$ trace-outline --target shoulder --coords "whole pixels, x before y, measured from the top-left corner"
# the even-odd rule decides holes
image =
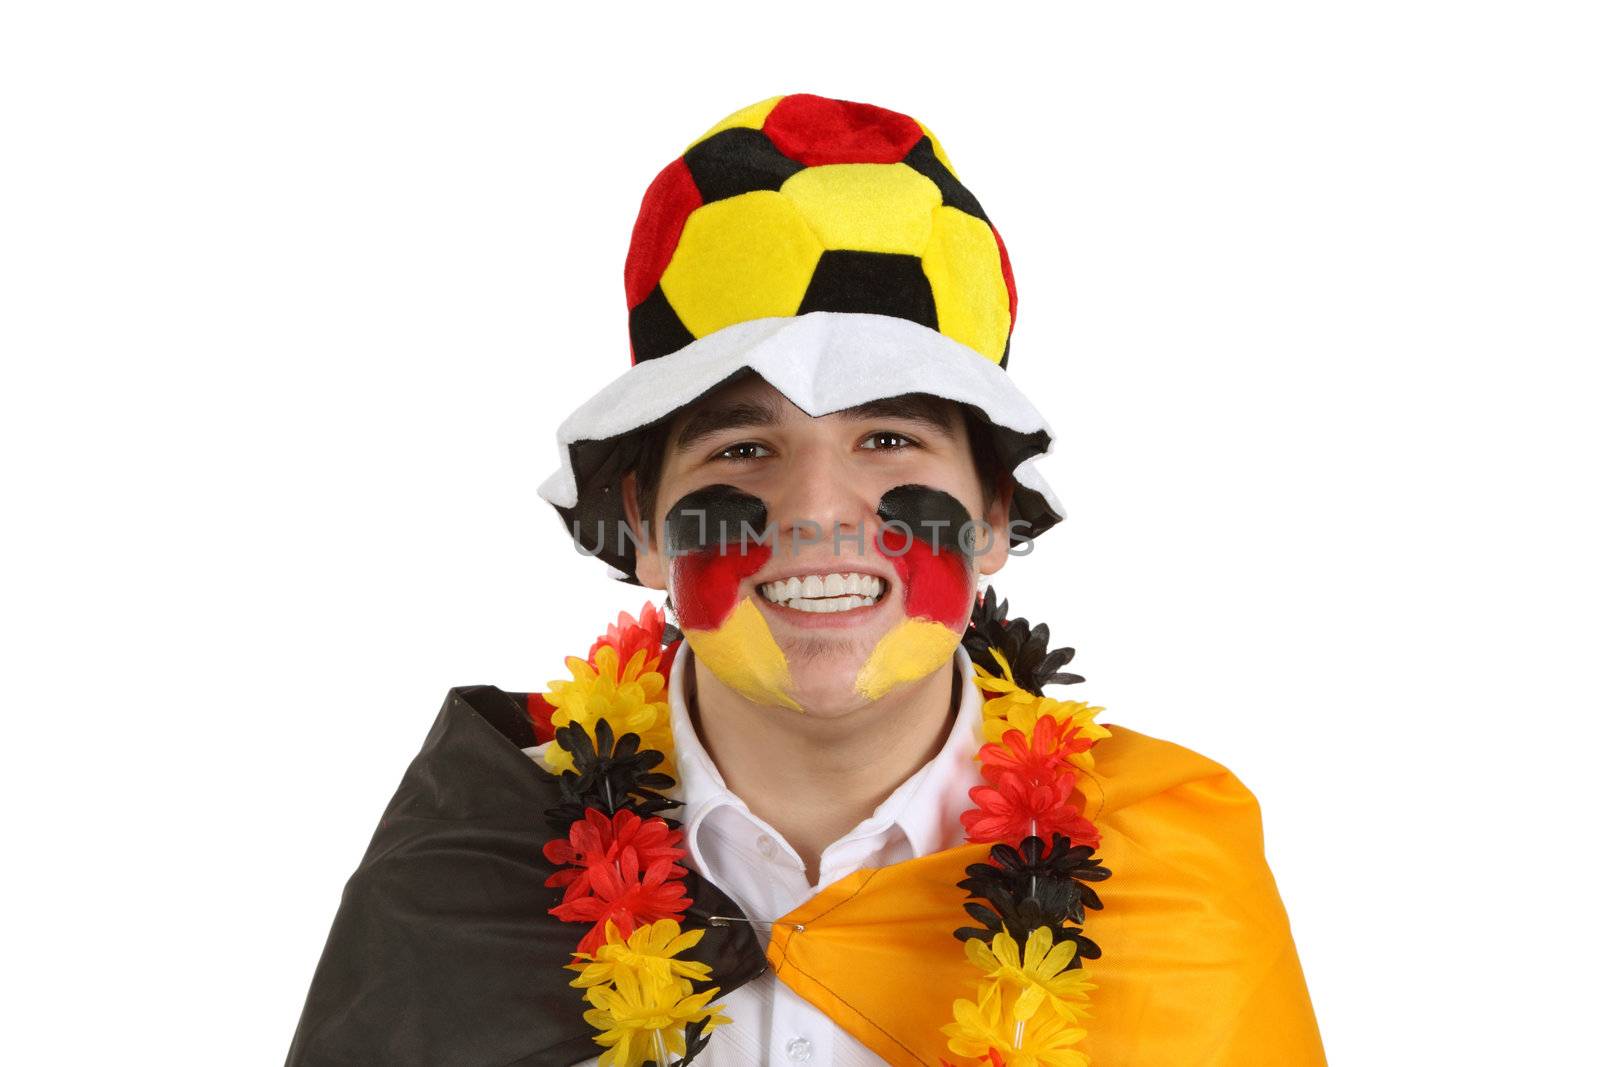
[[[1240,903],[1277,911],[1276,891],[1266,864],[1260,811],[1256,796],[1224,765],[1184,746],[1109,723],[1110,735],[1094,747],[1094,767],[1079,778],[1087,817],[1103,830],[1110,850],[1121,853],[1120,861],[1143,867],[1182,868],[1190,874],[1201,874],[1218,889],[1235,893]]]
[[[1110,734],[1093,747],[1093,769],[1083,775],[1087,815],[1093,819],[1115,815],[1179,794],[1207,807],[1256,806],[1255,797],[1225,765],[1176,743],[1147,735],[1120,725],[1105,724]]]
[[[1105,907],[1093,917],[1092,934],[1105,950],[1095,969],[1097,1027],[1083,1046],[1097,1064],[1325,1064],[1318,1033],[1288,919],[1264,853],[1260,814],[1255,796],[1226,766],[1181,745],[1107,723],[1109,735],[1094,746],[1094,767],[1079,776],[1087,813],[1101,831],[1100,858],[1113,875],[1100,888]]]

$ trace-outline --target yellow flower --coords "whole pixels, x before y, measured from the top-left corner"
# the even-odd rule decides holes
[[[612,982],[619,972],[629,971],[642,981],[646,978],[663,982],[678,980],[683,994],[693,992],[689,980],[704,981],[710,979],[711,969],[707,964],[675,958],[679,953],[695,946],[704,936],[704,929],[683,932],[676,920],[662,919],[637,929],[625,940],[613,920],[606,921],[606,943],[598,948],[593,961],[581,965],[581,974],[569,984],[582,989]]]
[[[665,694],[666,681],[660,673],[649,669],[645,650],[636,651],[625,666],[620,666],[616,649],[605,645],[595,651],[595,666],[576,656],[565,659],[572,679],[552,681],[544,698],[552,707],[551,724],[554,729],[577,723],[594,740],[596,723],[602,719],[609,723],[616,738],[628,733],[639,733],[642,747],[661,751],[667,758],[656,770],[673,775],[670,713]],[[545,751],[545,763],[557,774],[573,768],[572,755],[559,745],[552,745]]]
[[[978,1003],[959,998],[953,1005],[954,1021],[941,1029],[948,1038],[947,1047],[957,1055],[974,1059],[984,1058],[991,1048],[998,1050],[1008,1067],[1088,1067],[1088,1056],[1072,1048],[1087,1035],[1086,1030],[1068,1025],[1069,1021],[1047,1009],[1023,1024],[1019,1041],[1014,1012],[1006,1009],[1001,986],[997,983],[986,983],[987,988],[980,988]]]
[[[1082,969],[1067,969],[1078,947],[1072,940],[1054,944],[1051,928],[1041,926],[1032,931],[1022,952],[1011,935],[1003,930],[993,936],[992,947],[976,936],[965,941],[967,958],[986,973],[981,988],[1006,983],[1019,991],[1012,1013],[1015,1020],[1025,1022],[1033,1018],[1042,1003],[1047,1002],[1066,1021],[1077,1021],[1088,1016],[1088,991],[1096,987]]]
[[[1017,685],[1009,664],[1003,654],[991,647],[990,652],[1001,666],[1000,677],[974,663],[975,683],[980,690],[996,695],[985,701],[983,708],[983,735],[986,743],[1000,743],[1006,732],[1014,729],[1022,731],[1026,737],[1032,738],[1034,726],[1041,717],[1051,717],[1064,726],[1077,727],[1080,737],[1094,742],[1110,736],[1110,731],[1092,720],[1105,708],[1076,701],[1060,701],[1030,692]],[[1092,750],[1072,754],[1068,761],[1086,770],[1093,770]]]
[[[667,1054],[682,1056],[686,1050],[683,1028],[689,1023],[706,1019],[706,1031],[731,1021],[721,1013],[721,1006],[707,1006],[718,991],[716,987],[701,993],[684,996],[682,979],[672,978],[662,980],[624,968],[616,971],[614,984],[589,987],[584,996],[594,1007],[584,1012],[584,1020],[598,1032],[594,1040],[607,1050],[599,1056],[599,1067],[638,1067],[647,1060],[658,1060],[656,1048],[658,1037]]]

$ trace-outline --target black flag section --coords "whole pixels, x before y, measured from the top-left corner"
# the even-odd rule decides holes
[[[488,686],[452,688],[418,756],[408,768],[359,866],[345,889],[287,1057],[287,1067],[378,1065],[396,1067],[567,1067],[603,1052],[581,1015],[586,1006],[565,965],[586,929],[548,914],[562,892],[543,885],[554,869],[541,850],[550,833],[544,813],[560,801],[559,781],[519,750],[536,743],[525,710],[527,697]],[[684,882],[693,902],[683,924],[707,929],[703,939],[687,956],[710,964],[722,997],[760,975],[767,965],[750,923],[706,926],[710,915],[742,916],[734,902],[691,869]]]

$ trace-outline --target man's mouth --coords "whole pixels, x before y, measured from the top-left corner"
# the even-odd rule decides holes
[[[838,572],[791,577],[760,584],[758,589],[764,599],[771,603],[805,612],[816,613],[842,612],[875,604],[883,595],[887,584],[879,576],[857,572]]]

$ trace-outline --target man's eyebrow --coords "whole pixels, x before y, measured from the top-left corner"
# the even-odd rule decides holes
[[[673,436],[672,449],[681,454],[709,437],[732,429],[772,426],[781,420],[776,405],[755,401],[738,401],[704,407],[692,413]],[[955,419],[955,403],[927,394],[905,394],[863,403],[836,413],[845,418],[862,421],[883,420],[899,420],[916,422],[949,435],[953,434]]]
[[[848,418],[860,420],[873,420],[878,419],[915,421],[950,434],[954,431],[955,407],[953,402],[927,394],[907,394],[873,401],[846,409],[838,414]]]
[[[779,414],[775,406],[756,402],[741,401],[705,407],[690,415],[674,436],[672,448],[677,452],[685,452],[707,438],[730,429],[769,426],[779,422]]]

